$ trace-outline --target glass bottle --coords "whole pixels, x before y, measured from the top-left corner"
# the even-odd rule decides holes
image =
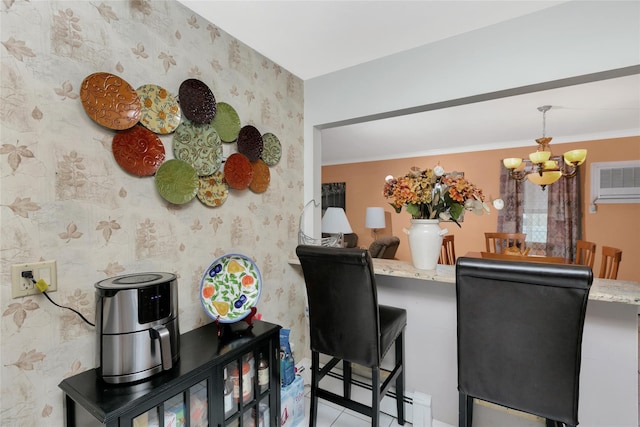
[[[264,357],[263,353],[260,353],[258,367],[258,382],[260,393],[264,393],[268,389],[269,385],[269,369],[268,361],[266,357]]]

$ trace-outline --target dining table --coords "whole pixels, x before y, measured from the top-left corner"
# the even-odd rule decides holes
[[[490,259],[494,259],[512,261],[535,262],[547,263],[572,264],[570,260],[562,257],[533,254],[521,255],[522,254],[500,253],[486,252],[469,252],[465,254],[466,257]]]

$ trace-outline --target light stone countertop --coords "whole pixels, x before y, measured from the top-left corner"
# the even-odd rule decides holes
[[[381,275],[432,281],[455,284],[455,266],[449,265],[437,265],[436,270],[421,270],[416,268],[409,262],[405,261],[373,258],[374,273]],[[640,305],[640,283],[632,281],[612,280],[594,278],[592,286],[589,295],[590,300],[602,301],[635,305]],[[289,264],[294,265],[300,265],[299,259],[295,258],[289,260]]]

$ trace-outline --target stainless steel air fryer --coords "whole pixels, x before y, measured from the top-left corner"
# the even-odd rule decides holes
[[[178,361],[179,355],[178,293],[176,275],[169,273],[140,273],[109,278],[96,283],[96,331],[98,350],[96,354],[99,374],[106,383],[117,384],[139,381],[171,368]]]

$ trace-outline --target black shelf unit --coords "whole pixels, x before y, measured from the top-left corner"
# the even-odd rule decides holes
[[[64,393],[65,426],[148,427],[156,426],[164,427],[165,402],[182,402],[183,425],[190,427],[210,426],[215,427],[254,427],[263,426],[278,427],[280,423],[280,381],[279,336],[280,326],[256,320],[251,327],[244,322],[220,325],[221,333],[218,337],[218,325],[212,323],[183,334],[180,338],[180,360],[172,369],[136,384],[114,385],[105,383],[97,374],[96,368],[66,379],[59,384]],[[246,362],[252,358],[255,362],[249,385],[252,390],[249,398],[235,400],[225,416],[225,372]],[[260,354],[267,358],[269,365],[269,386],[261,392],[258,384],[257,367]],[[195,397],[205,395],[206,415],[203,419],[193,421],[192,403],[202,404],[202,399]],[[242,368],[236,392],[243,396]],[[268,421],[260,418],[267,415]]]

